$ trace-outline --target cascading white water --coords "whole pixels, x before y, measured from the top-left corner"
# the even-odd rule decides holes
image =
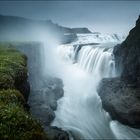
[[[64,97],[58,101],[58,107],[55,113],[56,117],[52,124],[53,126],[57,126],[66,130],[75,138],[80,139],[120,139],[139,138],[139,130],[136,130],[123,125],[118,122],[111,120],[109,115],[102,108],[101,101],[96,91],[96,89],[100,81],[104,77],[111,77],[115,76],[115,72],[114,63],[112,52],[114,44],[102,44],[98,45],[82,46],[79,50],[74,48],[74,44],[62,45],[57,48],[57,53],[54,54],[56,63],[55,68],[53,67],[56,71],[51,73],[59,77],[63,80],[64,86]],[[75,53],[77,57],[75,62]],[[53,50],[56,52],[56,49]],[[54,70],[50,70],[51,72]]]
[[[101,48],[100,46],[96,47],[89,46],[85,46],[80,50],[78,58],[78,65],[82,68],[83,68],[89,72],[91,72],[95,74],[100,76],[101,77],[110,77],[115,76],[115,66],[113,58],[112,51],[114,49],[110,48],[107,51],[106,48]]]
[[[100,99],[96,92],[96,88],[99,81],[101,77],[106,77],[113,76],[114,74],[114,66],[113,59],[111,51],[111,49],[106,50],[103,47],[99,48],[99,46],[93,47],[95,46],[83,46],[80,51],[79,49],[77,64],[75,65],[70,65],[69,70],[66,70],[66,75],[68,76],[63,76],[62,80],[63,79],[65,87],[64,89],[65,91],[65,96],[57,103],[59,104],[58,108],[56,112],[56,116],[55,120],[52,125],[55,125],[72,132],[75,137],[82,138],[91,138],[89,139],[96,138],[114,138],[113,134],[110,129],[109,123],[110,119],[107,114],[107,113],[102,110],[101,103]],[[68,46],[67,51],[63,51],[66,50],[66,46],[62,46],[65,48],[59,48],[59,55],[61,51],[61,56],[67,60],[68,60],[68,57],[73,58],[71,53],[77,53],[69,47],[74,47],[72,46]],[[101,132],[102,129],[105,132]]]

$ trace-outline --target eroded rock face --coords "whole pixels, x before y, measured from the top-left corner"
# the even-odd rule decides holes
[[[119,78],[107,78],[102,80],[98,89],[98,93],[101,98],[103,107],[106,111],[110,113],[111,118],[119,121],[124,124],[126,124],[136,128],[140,128],[140,91],[140,87],[134,84],[130,84],[127,82]]]
[[[116,67],[119,72],[121,73],[121,77],[125,78],[129,80],[129,82],[140,82],[140,16],[136,22],[136,26],[130,31],[128,36],[124,42],[120,45],[117,45],[114,49],[114,54],[116,63]]]
[[[63,85],[61,80],[57,78],[55,78],[49,77],[51,78],[47,78],[47,80],[43,82],[44,87],[43,85],[39,90],[32,90],[31,93],[29,101],[31,108],[31,112],[33,116],[41,121],[42,125],[47,126],[49,126],[52,121],[54,120],[55,116],[54,110],[58,109],[57,108],[57,100],[62,97],[64,93],[63,89]]]
[[[140,128],[140,15],[137,21],[136,20],[136,25],[130,32],[127,38],[126,39],[122,44],[115,46],[114,50],[114,54],[115,58],[116,68],[118,72],[120,77],[116,78],[113,78],[103,79],[100,84],[98,90],[98,92],[101,98],[103,107],[110,115],[112,119],[117,120],[124,124],[126,124],[132,127],[139,128]]]

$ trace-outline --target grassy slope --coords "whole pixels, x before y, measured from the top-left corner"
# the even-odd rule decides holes
[[[16,50],[12,49],[7,45],[9,44],[0,44],[0,139],[3,140],[42,140],[46,139],[46,137],[43,131],[43,130],[38,122],[32,118],[28,112],[27,113],[24,107],[25,101],[25,100],[23,96],[16,88],[15,83],[18,82],[20,83],[21,81],[26,79],[27,77],[27,71],[26,62],[27,60],[26,56],[22,54]]]

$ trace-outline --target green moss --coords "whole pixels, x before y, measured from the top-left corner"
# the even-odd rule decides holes
[[[2,72],[0,72],[0,78],[1,76],[0,81],[0,89],[5,89],[12,88],[16,87],[14,85],[15,81],[13,80],[12,76],[9,75]]]
[[[0,88],[2,89],[15,88],[15,82],[20,83],[20,81],[25,81],[23,80],[27,79],[27,66],[26,68],[27,62],[26,64],[27,59],[25,55],[24,55],[18,51],[9,47],[7,44],[7,46],[2,44],[2,46],[0,43],[0,78],[1,76],[0,81]]]
[[[20,107],[14,104],[10,105],[1,105],[0,108],[0,139],[5,140],[42,140],[46,139],[46,137],[39,123],[35,120],[27,113]]]
[[[1,90],[0,93],[0,102],[2,102],[6,104],[17,104],[24,105],[25,104],[25,100],[22,94],[17,90],[7,89],[9,90]]]

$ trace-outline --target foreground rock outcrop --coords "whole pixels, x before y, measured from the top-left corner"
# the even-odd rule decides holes
[[[127,80],[122,80],[119,78],[106,78],[108,79],[103,79],[100,85],[100,87],[98,91],[100,97],[101,97],[103,108],[108,112],[109,112],[112,118],[113,119],[117,120],[124,124],[127,124],[135,128],[140,127],[140,91],[140,87],[136,87],[136,85],[130,84],[125,81]]]
[[[128,79],[128,81],[133,83],[135,82],[139,82],[140,76],[140,16],[136,22],[136,26],[130,31],[128,36],[125,41],[121,44],[116,46],[114,49],[114,54],[116,63],[116,67],[118,72],[121,73],[121,77]]]
[[[10,48],[9,48],[7,44],[0,44],[0,139],[3,140],[45,140],[47,139],[46,135],[43,130],[43,129],[40,124],[37,120],[33,119],[27,110],[27,105],[26,100],[28,99],[29,93],[29,85],[27,81],[27,60],[26,56],[14,49]]]
[[[140,17],[139,17],[136,23],[136,25],[130,32],[128,36],[124,42],[122,44],[118,45],[114,48],[114,52],[116,67],[117,70],[120,75],[118,78],[107,78],[102,80],[99,86],[98,91],[100,97],[101,97],[103,108],[109,113],[112,118],[113,119],[117,120],[124,124],[126,124],[132,127],[139,128],[140,128]]]

